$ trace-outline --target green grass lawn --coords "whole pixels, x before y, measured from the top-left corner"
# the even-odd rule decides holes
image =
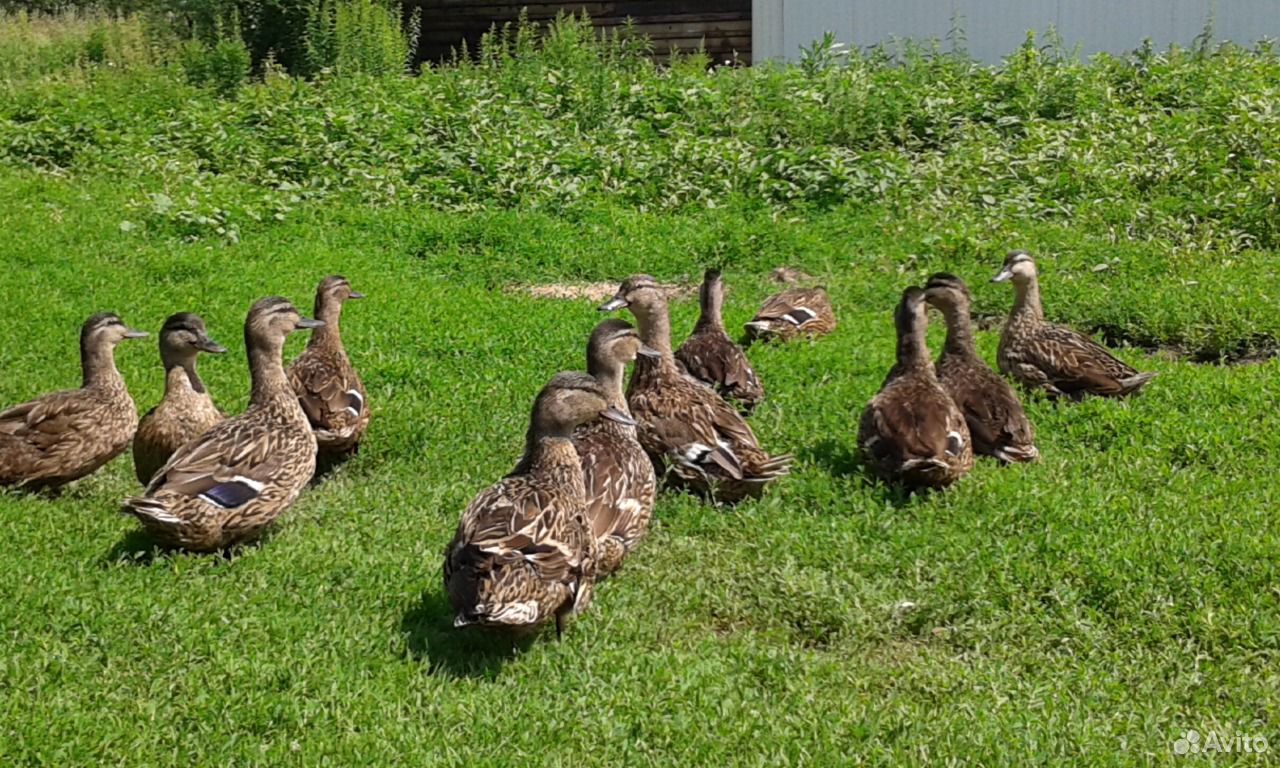
[[[147,48],[144,22],[87,20],[61,36],[0,16],[0,408],[79,382],[78,325],[101,309],[154,333],[173,311],[198,311],[231,354],[202,359],[201,373],[218,404],[235,413],[248,398],[241,325],[253,300],[279,293],[308,308],[320,277],[342,272],[369,300],[349,305],[342,324],[348,352],[364,376],[374,417],[360,455],[303,495],[266,541],[226,557],[156,553],[118,504],[138,489],[126,456],[53,498],[0,494],[0,765],[485,765],[1206,764],[1171,751],[1185,730],[1263,736],[1280,750],[1280,361],[1279,54],[1229,47],[1071,62],[1030,43],[997,69],[915,51],[898,64],[874,54],[787,68],[707,70],[693,58],[663,70],[563,30],[542,49],[487,50],[483,64],[431,69],[416,77],[288,79],[200,88],[172,55]],[[736,330],[772,290],[771,268],[796,265],[830,288],[841,324],[827,339],[749,350],[769,394],[751,420],[767,450],[796,454],[794,471],[759,500],[719,509],[684,494],[661,494],[650,536],[559,643],[553,633],[520,646],[454,630],[440,583],[442,552],[467,501],[516,463],[532,398],[555,371],[584,368],[585,341],[600,317],[591,301],[534,298],[521,287],[548,282],[615,281],[641,270],[664,280],[695,280],[714,263],[730,285],[725,318]],[[945,268],[969,281],[980,318],[1000,319],[1013,301],[1009,286],[988,283],[1013,246],[1036,253],[1049,318],[1105,334],[1125,360],[1161,376],[1129,401],[1028,402],[1043,460],[1005,469],[984,460],[949,492],[908,499],[863,477],[856,456],[857,418],[893,361],[892,310],[903,288]],[[122,343],[116,358],[141,412],[160,399],[163,377],[154,340]],[[689,299],[672,305],[677,333],[691,329],[697,309]],[[982,331],[978,346],[993,361],[998,331]]]
[[[970,279],[980,313],[1004,312],[1009,289],[986,282],[1011,244],[1039,252],[1048,313],[1079,325],[1158,315],[1170,329],[1227,326],[1243,300],[1257,304],[1267,332],[1279,332],[1274,253],[1166,264],[1143,247],[1104,247],[1086,233],[1049,224],[1007,232],[969,253],[923,245],[949,223],[860,208],[778,222],[749,210],[667,215],[605,210],[573,221],[532,213],[439,214],[422,208],[318,208],[237,244],[184,243],[120,230],[123,193],[106,180],[76,182],[10,171],[0,175],[1,403],[77,383],[76,331],[83,316],[106,307],[153,331],[171,311],[197,310],[233,353],[204,361],[201,372],[220,405],[239,410],[249,390],[239,330],[249,303],[275,292],[308,306],[318,277],[339,270],[370,297],[344,314],[345,343],[367,381],[374,420],[360,456],[300,499],[267,541],[228,558],[154,554],[117,503],[136,489],[126,456],[54,499],[2,496],[0,754],[5,764],[515,764],[932,762],[949,756],[995,764],[1076,760],[1140,764],[1170,760],[1172,742],[1188,727],[1263,734],[1278,742],[1277,500],[1278,363],[1203,366],[1122,348],[1124,359],[1162,375],[1131,401],[1027,402],[1045,458],[1036,465],[1003,469],[985,460],[950,492],[905,501],[856,471],[856,418],[892,360],[891,310],[901,287],[943,267]],[[465,503],[517,459],[531,397],[555,370],[581,368],[585,338],[599,317],[590,302],[536,299],[508,289],[510,283],[615,279],[642,268],[662,278],[695,277],[713,244],[741,240],[743,256],[728,266],[727,321],[737,327],[770,290],[768,267],[793,263],[830,285],[842,325],[822,341],[751,349],[770,396],[752,420],[766,447],[798,455],[795,472],[759,501],[719,510],[677,493],[661,495],[651,536],[560,643],[550,635],[518,650],[453,630],[440,582],[441,552]],[[116,357],[140,409],[157,401],[163,383],[153,342],[123,343]],[[697,308],[690,301],[673,305],[677,329],[689,329]],[[981,349],[993,358],[996,332],[981,334]]]

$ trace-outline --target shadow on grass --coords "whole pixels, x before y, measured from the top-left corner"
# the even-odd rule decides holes
[[[505,664],[514,659],[536,641],[537,633],[517,636],[476,627],[458,629],[453,626],[453,611],[443,593],[438,591],[423,592],[418,602],[405,613],[401,621],[401,631],[405,634],[409,654],[416,660],[428,662],[431,673],[450,677],[493,679]]]
[[[924,497],[928,495],[929,489],[913,489],[873,479],[858,450],[845,442],[828,438],[806,447],[797,452],[797,457],[805,461],[811,462],[823,468],[833,477],[845,477],[862,478],[869,488],[880,495],[883,500],[896,508],[909,507],[914,496]]]
[[[184,554],[185,550],[174,547],[168,547],[158,542],[144,529],[136,528],[126,532],[103,556],[101,563],[107,567],[120,564],[148,566],[159,560],[166,560],[176,555]],[[245,551],[258,548],[273,535],[273,531],[269,531],[255,541],[239,544],[212,552],[204,553],[191,553],[200,557],[214,558],[229,562]]]

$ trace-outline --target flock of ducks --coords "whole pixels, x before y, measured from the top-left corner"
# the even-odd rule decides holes
[[[700,291],[700,316],[691,335],[673,352],[667,290],[647,274],[628,277],[600,311],[628,310],[637,326],[612,317],[596,325],[588,340],[586,371],[555,374],[534,399],[523,455],[509,474],[481,492],[468,505],[444,554],[444,587],[455,613],[454,626],[479,625],[521,631],[554,622],[558,630],[590,604],[596,581],[617,571],[648,529],[660,481],[728,504],[756,495],[790,470],[792,457],[763,449],[745,417],[764,397],[764,386],[743,351],[727,334],[721,314],[725,288],[719,270],[707,270]],[[282,297],[265,297],[251,307],[244,325],[252,388],[248,409],[229,418],[215,406],[197,372],[198,355],[225,353],[196,314],[170,316],[159,333],[166,380],[163,400],[140,420],[112,355],[120,341],[146,336],[111,313],[97,313],[83,324],[80,345],[83,387],[54,393],[0,412],[0,485],[49,490],[90,474],[131,446],[142,494],[125,499],[122,506],[163,546],[208,553],[255,540],[296,499],[316,472],[317,460],[339,461],[356,453],[370,421],[366,390],[342,345],[339,327],[344,302],[363,297],[336,274],[320,281],[312,320]],[[954,274],[937,273],[922,287],[907,287],[895,311],[897,360],[862,414],[857,442],[870,473],[911,490],[947,487],[972,468],[977,453],[1010,464],[1038,459],[1033,430],[1014,389],[976,353],[968,287]],[[1082,333],[1044,321],[1034,261],[1025,251],[1013,251],[994,281],[1012,280],[1016,298],[999,345],[998,368],[1025,386],[1054,397],[1121,396],[1139,390],[1154,374],[1136,372]],[[793,287],[771,296],[745,328],[751,339],[784,340],[827,334],[837,323],[825,289]],[[935,363],[925,342],[929,305],[941,312],[948,329],[942,353]],[[285,338],[299,329],[313,331],[306,348],[286,369],[281,356]],[[634,369],[624,390],[626,365]]]

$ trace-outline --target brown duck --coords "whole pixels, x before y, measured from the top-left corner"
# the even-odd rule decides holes
[[[588,518],[600,549],[598,572],[602,577],[618,569],[625,555],[634,549],[647,530],[653,511],[656,483],[653,465],[638,440],[635,426],[602,416],[577,427],[572,438],[583,468]],[[588,371],[607,396],[610,407],[630,416],[623,388],[625,366],[639,355],[656,356],[657,352],[645,347],[634,327],[619,319],[608,319],[597,325],[590,338],[587,351]]]
[[[1039,389],[1051,396],[1081,397],[1087,394],[1103,396],[1123,396],[1137,391],[1155,376],[1156,372],[1140,372],[1118,359],[1086,335],[1069,328],[1047,322],[1042,308],[1036,266],[1026,251],[1016,250],[1008,254],[1001,271],[993,278],[993,282],[1013,281],[1015,301],[1001,338],[998,350],[999,369],[1032,389]]]
[[[115,313],[104,312],[91,316],[82,326],[80,340],[82,388],[51,393],[0,412],[0,485],[20,486],[30,490],[53,489],[92,473],[127,449],[139,422],[135,405],[115,364],[114,349],[123,339],[146,337],[147,333],[127,327]]]
[[[669,317],[666,294],[652,277],[638,274],[624,281],[613,298],[600,307],[603,312],[628,308],[637,319],[644,343],[659,353],[657,359],[638,358],[628,391],[628,400],[642,446],[668,479],[709,494],[717,501],[733,503],[747,496],[758,496],[767,484],[789,472],[791,455],[771,456],[762,449],[754,433],[737,411],[709,388],[701,385],[680,372],[671,350]]]
[[[821,287],[798,287],[788,289],[767,298],[753,319],[744,326],[750,337],[761,340],[788,340],[801,336],[813,337],[830,333],[836,326],[836,319],[830,299],[825,289]]]
[[[582,467],[571,437],[577,426],[602,416],[628,425],[635,422],[608,404],[608,398],[595,379],[582,373],[559,373],[541,390],[533,406],[524,455],[509,475],[480,493],[468,506],[445,553],[443,584],[455,614],[454,626],[480,625],[518,631],[532,629],[554,619],[559,633],[568,617],[579,613],[590,603],[597,573],[598,548],[587,513]]]
[[[160,353],[166,376],[163,399],[142,418],[133,440],[132,453],[137,478],[144,486],[178,448],[202,434],[226,416],[215,406],[196,369],[197,356],[201,352],[220,354],[228,351],[208,335],[204,321],[199,315],[184,312],[169,316],[161,330],[159,340]]]
[[[345,277],[334,275],[323,279],[316,290],[315,317],[324,324],[312,334],[305,349],[288,368],[288,378],[313,429],[321,454],[338,456],[356,453],[370,419],[366,390],[358,374],[349,360],[340,337],[340,319],[344,303],[350,299],[362,299],[364,295],[353,290]]]
[[[895,313],[897,336],[897,360],[878,392],[866,406],[860,422],[859,444],[869,469],[883,480],[913,488],[944,488],[970,470],[973,464],[972,446],[963,414],[938,382],[925,340],[927,317],[924,291],[910,286],[904,293]]]
[[[764,398],[764,390],[759,378],[743,351],[726,333],[722,317],[724,286],[720,270],[707,269],[700,291],[700,315],[692,333],[675,352],[675,358],[691,376],[709,385],[725,398],[740,404],[745,411],[750,412]]]
[[[135,516],[160,544],[194,551],[214,551],[254,540],[294,501],[314,474],[317,451],[315,436],[286,377],[280,357],[286,336],[296,330],[321,327],[320,321],[303,318],[290,302],[282,297],[266,297],[252,305],[244,325],[252,385],[249,407],[245,412],[222,421],[175,452],[150,481],[143,496],[125,499],[122,511]]]
[[[934,367],[940,383],[963,413],[976,453],[994,457],[1006,463],[1034,461],[1039,455],[1034,440],[1034,431],[1019,400],[1007,381],[990,368],[977,352],[970,310],[971,300],[969,289],[957,276],[938,272],[930,277],[925,289],[926,301],[941,312],[946,321],[947,333],[943,350]]]

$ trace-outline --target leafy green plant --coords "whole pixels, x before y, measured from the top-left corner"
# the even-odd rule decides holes
[[[375,77],[404,73],[407,68],[411,47],[409,38],[402,32],[398,12],[380,0],[318,0],[312,7],[308,18],[306,47],[308,67],[311,72],[330,70],[341,76],[366,75]]]

